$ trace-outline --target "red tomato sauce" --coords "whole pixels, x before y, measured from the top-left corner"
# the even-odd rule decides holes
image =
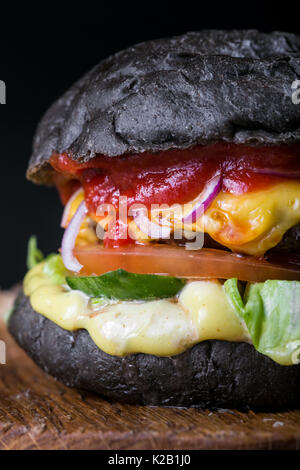
[[[285,179],[282,178],[260,174],[255,171],[265,168],[280,170],[291,170],[300,171],[300,145],[285,145],[278,147],[252,147],[241,145],[220,143],[212,145],[196,147],[184,150],[173,150],[154,153],[145,153],[138,155],[126,155],[118,157],[108,157],[100,154],[88,162],[84,163],[72,160],[71,156],[65,153],[53,155],[50,160],[52,166],[56,171],[55,182],[64,205],[76,189],[82,184],[85,195],[85,201],[90,214],[95,215],[99,204],[111,204],[118,210],[120,196],[127,196],[127,205],[128,209],[134,203],[141,203],[149,208],[153,204],[184,204],[190,202],[200,194],[208,180],[218,173],[222,173],[222,191],[234,194],[256,191],[269,187]],[[119,235],[128,229],[117,220],[114,229],[113,237],[106,237],[103,244],[107,247],[117,247],[134,243],[129,236],[125,239]]]
[[[128,207],[134,203],[142,203],[148,207],[152,204],[170,204],[177,203],[184,204],[194,199],[203,189],[207,181],[218,172],[222,172],[223,178],[223,191],[238,194],[262,189],[278,183],[281,179],[277,177],[257,174],[254,169],[264,168],[287,169],[291,168],[300,170],[300,145],[286,145],[278,147],[254,147],[232,144],[219,143],[213,145],[196,147],[184,150],[173,150],[154,153],[144,153],[140,155],[126,155],[118,157],[107,157],[100,154],[85,164],[73,160],[66,153],[53,155],[50,161],[51,165],[58,173],[55,181],[64,204],[80,183],[84,188],[86,204],[90,212],[95,214],[97,207],[101,204],[113,204],[117,209],[120,196],[128,196]]]

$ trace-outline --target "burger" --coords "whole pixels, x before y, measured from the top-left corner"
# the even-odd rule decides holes
[[[110,400],[144,405],[271,409],[299,406],[300,378],[300,109],[292,99],[294,83],[300,77],[300,37],[293,34],[274,32],[208,30],[138,44],[103,60],[50,107],[37,128],[27,175],[33,183],[57,186],[64,207],[61,225],[65,230],[59,251],[44,258],[34,237],[29,240],[28,270],[7,326],[17,342],[43,370],[69,386],[96,392]]]

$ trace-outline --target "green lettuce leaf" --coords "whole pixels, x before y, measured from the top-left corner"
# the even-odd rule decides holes
[[[123,300],[147,300],[163,298],[172,298],[182,289],[185,284],[184,280],[173,277],[165,276],[143,274],[134,274],[120,269],[118,270],[109,272],[101,276],[83,277],[67,277],[66,280],[68,284],[72,289],[79,290],[92,297]]]
[[[60,254],[50,254],[45,259],[43,254],[37,247],[37,240],[36,236],[31,236],[28,243],[27,262],[28,271],[34,267],[41,262],[44,261],[43,271],[50,277],[51,282],[59,285],[66,284],[66,276],[69,272],[64,265]]]
[[[36,236],[32,235],[29,240],[28,244],[27,257],[27,266],[28,270],[32,269],[33,267],[39,263],[44,259],[44,255],[43,254],[37,247],[37,240]]]
[[[248,284],[242,299],[238,286],[238,279],[228,279],[224,285],[226,293],[235,309],[239,315],[245,322],[249,331],[254,347],[261,353],[268,356],[280,364],[287,365],[298,364],[300,361],[300,282],[296,281],[284,281],[270,280],[260,283]]]
[[[43,271],[49,276],[52,283],[60,285],[62,284],[66,284],[66,276],[69,272],[65,267],[63,263],[61,255],[57,254],[51,254],[49,255],[48,255],[44,263]]]

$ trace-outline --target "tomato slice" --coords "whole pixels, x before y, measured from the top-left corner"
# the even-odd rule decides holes
[[[106,272],[121,268],[130,272],[145,274],[166,274],[182,278],[201,279],[227,279],[235,277],[242,281],[261,282],[269,279],[286,280],[300,280],[300,260],[289,263],[274,263],[248,256],[243,256],[220,250],[206,248],[198,251],[190,251],[180,247],[155,245],[145,246],[134,246],[123,248],[104,248],[98,245],[75,247],[74,254],[83,266],[80,275],[100,275]]]

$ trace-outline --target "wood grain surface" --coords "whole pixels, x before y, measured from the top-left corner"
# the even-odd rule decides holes
[[[42,372],[21,350],[8,335],[1,318],[0,323],[0,339],[6,342],[6,365],[0,365],[0,449],[106,449],[110,450],[133,449],[300,449],[300,410],[278,413],[243,413],[233,410],[221,410],[217,411],[133,406],[111,403],[95,395],[67,388]],[[0,311],[2,312],[9,307],[15,294],[1,292],[0,297]]]

